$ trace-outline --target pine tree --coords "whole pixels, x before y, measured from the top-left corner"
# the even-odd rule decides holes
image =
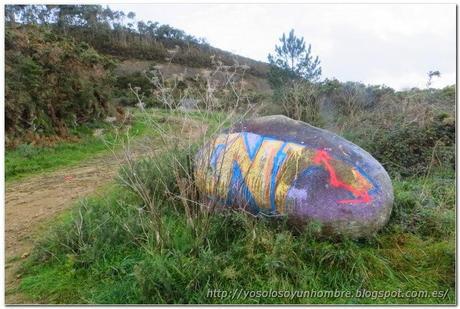
[[[321,75],[322,72],[318,55],[314,58],[311,52],[311,44],[309,44],[307,48],[303,37],[299,38],[295,36],[293,28],[287,37],[284,33],[279,40],[281,44],[275,46],[275,55],[269,54],[268,59],[273,68],[272,75],[284,75],[284,78],[301,78],[310,81],[317,81]]]

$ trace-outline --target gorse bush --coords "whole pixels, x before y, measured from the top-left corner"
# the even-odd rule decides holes
[[[358,142],[383,164],[386,169],[393,175],[407,176],[424,175],[433,168],[443,167],[449,169],[455,169],[455,119],[445,114],[441,114],[432,118],[421,126],[414,122],[406,124],[402,123],[394,123],[395,126],[386,130],[382,129],[376,131],[371,138]]]
[[[6,49],[5,53],[6,61],[5,74],[6,78],[5,91],[5,129],[11,139],[14,135],[23,136],[27,132],[39,135],[67,135],[70,128],[105,117],[111,110],[110,101],[112,82],[109,71],[114,64],[107,58],[100,55],[86,44],[77,44],[69,38],[57,36],[45,28],[28,26],[12,29],[6,29],[5,42]]]

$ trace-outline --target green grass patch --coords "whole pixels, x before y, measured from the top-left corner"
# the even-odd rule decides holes
[[[5,177],[6,181],[10,181],[71,165],[79,163],[96,155],[106,153],[113,149],[119,148],[126,140],[126,133],[127,127],[121,128],[117,128],[111,125],[99,122],[93,125],[78,128],[72,133],[81,139],[77,142],[60,142],[51,147],[39,147],[27,144],[23,144],[13,150],[7,150],[5,154]],[[134,112],[133,122],[129,130],[129,134],[130,138],[136,138],[151,132],[147,120],[151,117],[155,118],[164,117],[167,113],[159,109],[148,110],[148,115],[138,112]],[[100,136],[94,136],[94,129],[102,129],[104,133]]]
[[[115,129],[105,124],[99,124],[94,127],[84,127],[80,128],[74,133],[80,137],[79,142],[61,142],[49,147],[38,147],[27,144],[23,144],[13,150],[6,151],[5,156],[5,175],[6,181],[16,180],[28,176],[75,164],[99,154],[109,151],[111,145],[117,146],[125,138],[123,135],[119,136],[115,133]],[[145,133],[146,127],[142,121],[136,120],[130,130],[130,136],[136,137]],[[105,133],[97,137],[93,135],[93,129],[103,129]]]
[[[13,150],[7,150],[5,153],[5,177],[6,181],[11,181],[38,174],[47,171],[76,164],[99,154],[107,153],[113,148],[118,149],[126,140],[126,128],[122,128],[118,130],[112,125],[101,123],[97,123],[91,126],[80,127],[72,132],[81,139],[77,142],[60,142],[51,147],[39,147],[27,144],[23,144]],[[136,138],[148,134],[155,134],[155,130],[152,130],[150,121],[158,121],[167,117],[178,117],[184,114],[181,112],[171,112],[161,109],[150,109],[145,112],[147,113],[135,112],[133,122],[129,130],[130,138]],[[214,113],[210,115],[199,112],[191,112],[187,114],[190,119],[199,121],[206,118],[211,128],[216,128],[221,121],[227,116],[223,113]],[[103,135],[97,137],[93,135],[95,129],[103,129]]]

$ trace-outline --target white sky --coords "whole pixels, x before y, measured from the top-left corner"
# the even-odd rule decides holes
[[[304,37],[306,42],[312,44],[312,52],[321,58],[323,72],[323,78],[336,78],[342,81],[358,81],[368,84],[383,84],[399,89],[410,87],[426,87],[427,71],[440,70],[441,78],[434,80],[433,87],[440,87],[456,83],[456,4],[109,4],[112,9],[136,12],[136,20],[155,21],[181,29],[192,35],[206,38],[211,45],[244,56],[266,62],[268,53],[273,52],[274,47],[282,33],[294,28],[297,35]]]

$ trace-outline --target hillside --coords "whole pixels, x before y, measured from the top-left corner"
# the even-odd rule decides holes
[[[65,34],[50,26],[38,25],[18,25],[6,28],[6,119],[7,147],[13,147],[22,141],[39,143],[45,143],[68,138],[72,135],[72,130],[83,124],[101,120],[108,116],[117,116],[124,111],[117,108],[120,97],[130,101],[129,105],[135,104],[135,97],[129,90],[128,85],[141,86],[146,93],[154,86],[144,76],[143,72],[156,65],[168,80],[179,75],[187,80],[200,78],[201,82],[206,82],[203,77],[212,75],[211,82],[223,83],[225,78],[239,79],[244,74],[244,88],[250,92],[271,93],[270,86],[265,78],[267,65],[245,59],[206,47],[196,46],[176,54],[168,60],[167,43],[148,44],[131,35],[132,39],[136,41],[121,43],[117,41],[109,48],[91,42],[100,42],[98,37],[88,40],[78,29],[70,30]],[[167,53],[159,55],[156,51],[159,45]],[[218,66],[225,69],[213,74]],[[246,63],[256,64],[255,69]],[[127,44],[123,48],[117,44]],[[244,70],[236,69],[244,66]],[[145,53],[139,52],[140,47]],[[116,50],[116,54],[109,51]]]
[[[270,82],[270,67],[266,64],[211,47],[204,39],[195,37],[169,25],[162,25],[153,21],[139,21],[135,26],[132,21],[133,15],[96,5],[80,6],[26,5],[6,6],[6,119],[7,147],[14,147],[22,142],[48,145],[56,140],[72,139],[79,127],[103,120],[108,117],[124,118],[124,107],[137,105],[141,96],[146,107],[166,107],[168,100],[173,100],[176,107],[185,99],[195,101],[202,106],[222,110],[236,107],[241,110],[249,107],[257,109],[260,114],[271,114],[282,113],[295,118],[306,117],[292,106],[285,105],[288,94],[283,98]],[[332,129],[334,120],[339,113],[348,113],[361,108],[371,110],[382,105],[386,99],[401,101],[420,101],[436,108],[440,112],[453,113],[456,87],[447,87],[441,90],[428,89],[424,90],[417,89],[399,92],[381,85],[368,85],[327,79],[318,83],[309,96],[300,97],[303,101],[317,98],[318,111],[303,119],[316,124],[316,113],[326,120],[323,124]]]

